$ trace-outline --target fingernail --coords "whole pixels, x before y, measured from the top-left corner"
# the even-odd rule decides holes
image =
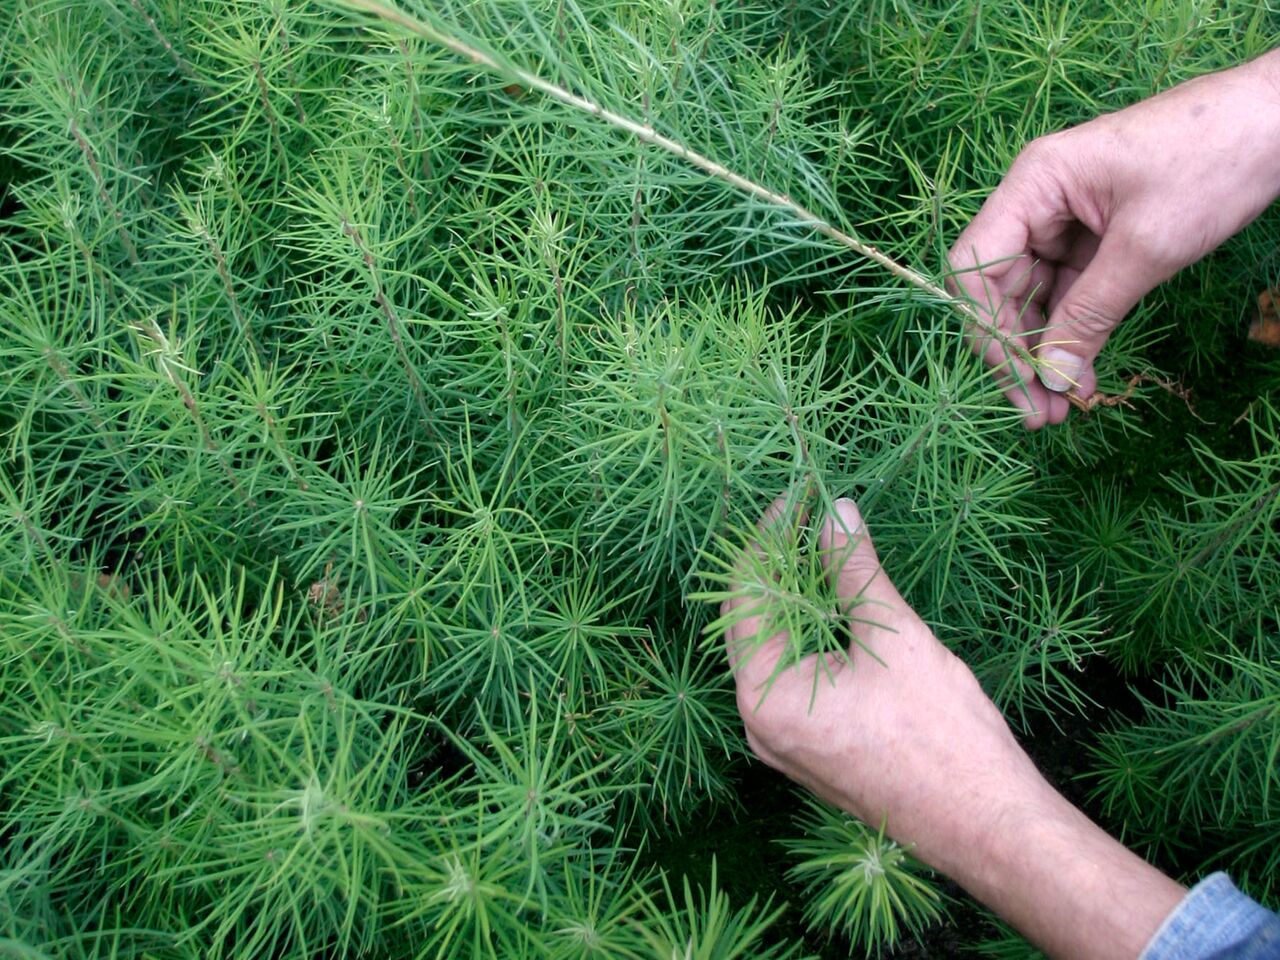
[[[820,544],[824,547],[829,547],[833,540],[837,528],[847,537],[852,538],[859,531],[862,522],[860,514],[856,505],[850,498],[839,498],[833,503],[835,518],[829,515],[823,525],[820,536]]]
[[[836,511],[843,522],[845,529],[849,535],[856,534],[860,528],[862,523],[860,513],[854,501],[848,498],[840,498],[835,501]]]
[[[1060,393],[1065,392],[1077,385],[1083,369],[1083,360],[1076,355],[1057,348],[1048,348],[1038,353],[1039,365],[1039,377],[1043,385],[1049,390]]]

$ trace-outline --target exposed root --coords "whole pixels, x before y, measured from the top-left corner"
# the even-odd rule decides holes
[[[1118,394],[1107,394],[1096,392],[1088,397],[1082,397],[1074,392],[1069,392],[1066,397],[1075,408],[1085,413],[1090,413],[1099,407],[1111,407],[1122,406],[1132,409],[1131,399],[1138,386],[1144,383],[1150,383],[1181,399],[1185,404],[1190,414],[1202,423],[1210,423],[1198,415],[1191,401],[1191,390],[1177,381],[1163,380],[1148,374],[1136,374],[1129,378],[1125,390]]]

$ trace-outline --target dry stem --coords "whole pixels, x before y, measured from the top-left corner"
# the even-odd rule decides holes
[[[811,229],[875,263],[893,275],[951,306],[985,331],[1018,350],[1002,332],[990,328],[989,321],[970,304],[918,272],[896,261],[873,246],[836,227],[785,194],[773,190],[737,173],[708,157],[661,133],[648,124],[640,123],[519,67],[503,64],[481,50],[379,0],[339,0],[345,5],[368,13],[400,27],[452,52],[489,72],[534,90],[577,111],[596,117],[644,142],[662,149],[744,193],[790,212]]]
[[[1016,356],[1035,366],[1037,362],[1032,352],[997,327],[986,314],[969,301],[849,233],[839,229],[797,201],[748,178],[654,129],[651,125],[636,121],[517,66],[504,64],[478,48],[380,0],[339,0],[341,4],[373,15],[448,50],[487,71],[517,84],[522,88],[535,90],[570,108],[592,116],[682,160],[743,193],[790,212],[807,227],[883,268],[894,276],[953,308],[978,330],[998,341],[1010,355]],[[1082,411],[1091,411],[1100,405],[1111,406],[1119,402],[1103,397],[1083,398],[1068,393],[1069,402]]]

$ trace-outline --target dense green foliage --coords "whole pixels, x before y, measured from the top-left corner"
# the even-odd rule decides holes
[[[803,886],[798,895],[804,899],[806,920],[812,929],[839,929],[851,942],[865,946],[868,953],[895,945],[902,935],[901,926],[919,931],[940,917],[940,896],[918,874],[922,868],[901,847],[885,836],[883,827],[878,831],[852,817],[815,800],[810,800],[808,815],[800,821],[805,830],[805,837],[783,843],[800,862],[788,873],[790,878]]]
[[[1243,344],[1238,327],[1257,290],[1280,280],[1276,212],[1143,303],[1100,362],[1102,389],[1121,394],[1131,375],[1152,372],[1193,386],[1193,405],[1147,381],[1124,404],[1027,436],[965,345],[956,315],[811,233],[790,214],[415,37],[324,7],[278,0],[5,0],[0,80],[0,438],[0,954],[27,957],[763,957],[873,949],[931,919],[938,901],[926,878],[878,835],[816,810],[776,836],[756,836],[758,860],[791,856],[795,886],[730,903],[721,876],[663,876],[646,844],[735,817],[748,760],[715,631],[706,632],[734,545],[779,491],[859,498],[889,573],[945,641],[962,653],[1017,725],[1086,712],[1094,724],[1090,786],[1109,826],[1182,874],[1227,866],[1258,896],[1280,897],[1280,625],[1280,414],[1269,398],[1280,362]],[[1036,2],[620,0],[443,0],[420,12],[486,51],[650,124],[938,278],[948,244],[1027,139],[1260,52],[1280,34],[1280,11],[1250,0]],[[822,578],[802,540],[776,600],[806,650],[839,643]],[[1099,713],[1090,677],[1119,669],[1142,693],[1129,715]],[[775,923],[780,898],[816,929],[807,945]]]

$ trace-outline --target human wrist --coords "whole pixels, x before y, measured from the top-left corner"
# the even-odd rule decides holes
[[[1246,65],[1255,68],[1258,72],[1262,83],[1270,85],[1270,92],[1275,95],[1274,103],[1280,110],[1280,46],[1255,58]]]
[[[974,897],[991,906],[991,897],[1006,879],[1025,844],[1029,825],[1039,822],[1053,809],[1052,797],[1058,796],[1020,747],[997,759],[988,754],[982,775],[945,783],[940,791],[922,797],[917,809],[928,812],[915,826],[916,831],[895,838],[911,845],[913,855],[961,885]]]
[[[1280,156],[1275,149],[1275,144],[1280,141],[1280,46],[1236,68],[1248,84],[1251,102],[1250,114],[1256,125],[1257,156],[1260,162],[1258,173],[1270,187],[1271,197],[1280,196]]]
[[[964,841],[956,845],[956,856],[952,861],[939,867],[973,895],[989,905],[1000,899],[1011,878],[1021,870],[1021,864],[1028,851],[1037,849],[1043,825],[1064,820],[1068,815],[1058,807],[1058,801],[1065,802],[1036,771],[1033,778],[1019,778],[1015,786],[1007,781],[1001,784],[997,796],[990,800],[981,814],[971,817],[960,831]]]

